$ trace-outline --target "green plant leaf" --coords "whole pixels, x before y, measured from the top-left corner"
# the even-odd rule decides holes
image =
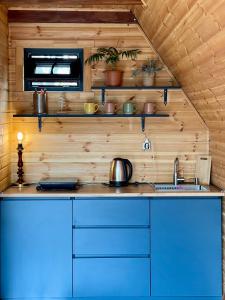
[[[105,56],[105,54],[98,52],[100,53],[96,53],[92,55],[88,58],[85,60],[85,63],[90,65],[94,63],[96,63],[103,59]]]
[[[99,47],[101,48],[98,48],[96,53],[92,54],[90,57],[85,60],[85,63],[91,65],[91,64],[99,62],[101,60],[105,60],[106,64],[112,64],[113,67],[115,67],[116,63],[120,60],[120,56],[122,59],[123,57],[130,58],[134,60],[141,51],[138,49],[133,49],[124,51],[116,49],[115,47],[111,47],[107,48],[103,47]]]
[[[125,55],[126,58],[136,59],[138,54],[139,54],[142,52],[138,49],[131,49],[133,50],[129,50],[123,51],[121,52],[122,56],[122,59]]]

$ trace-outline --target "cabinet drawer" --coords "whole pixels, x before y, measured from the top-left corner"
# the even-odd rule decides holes
[[[150,255],[150,230],[146,228],[136,228],[138,229],[130,228],[117,228],[97,229],[93,229],[75,229],[73,239],[73,253],[77,256],[106,256],[115,255],[120,256],[145,255]]]
[[[106,225],[110,226],[118,226],[141,225],[149,225],[149,201],[146,199],[135,198],[135,199],[118,198],[114,199],[110,198],[104,198],[102,199],[78,199],[74,200],[73,210],[73,224],[79,226],[102,226]]]
[[[146,258],[87,258],[75,259],[73,260],[74,266],[73,289],[74,293],[73,297],[122,297],[126,296],[131,297],[146,296],[150,296],[150,260]]]

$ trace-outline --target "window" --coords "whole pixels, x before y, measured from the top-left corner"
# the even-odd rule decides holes
[[[44,88],[50,91],[83,91],[83,49],[24,49],[24,90],[27,91]]]

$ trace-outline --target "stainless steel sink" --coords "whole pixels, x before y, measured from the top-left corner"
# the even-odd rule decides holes
[[[209,190],[206,186],[190,184],[180,184],[176,185],[172,184],[167,184],[161,183],[163,184],[155,184],[153,185],[156,191],[190,191],[199,191],[199,192],[203,191],[207,191]]]

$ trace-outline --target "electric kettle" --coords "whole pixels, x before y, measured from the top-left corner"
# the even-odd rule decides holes
[[[118,158],[114,158],[111,163],[110,167],[109,182],[111,186],[119,187],[123,186],[127,186],[130,179],[131,179],[133,171],[133,168],[131,163],[128,159]]]

